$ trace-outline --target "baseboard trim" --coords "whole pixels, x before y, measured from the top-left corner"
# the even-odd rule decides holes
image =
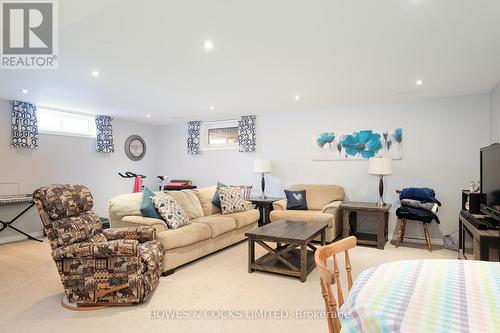
[[[422,240],[418,239],[410,239],[405,238],[404,241],[405,242],[411,243],[426,244],[425,240],[423,238]],[[433,245],[438,245],[443,246],[444,244],[443,238],[431,238],[431,241]],[[397,235],[395,234],[390,234],[388,235],[388,239],[391,243],[391,241],[396,241]],[[416,237],[421,237],[419,236],[413,236]],[[411,236],[413,235],[408,235]]]
[[[0,238],[0,244],[4,244],[9,243],[16,242],[29,239],[26,236],[22,235],[11,235],[13,236],[1,237]],[[35,232],[27,233],[31,236],[35,238],[41,238],[45,235],[43,235],[43,231],[37,231]]]

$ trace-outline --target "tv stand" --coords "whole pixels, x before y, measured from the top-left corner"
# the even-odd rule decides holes
[[[498,228],[498,224],[492,224],[486,216],[474,215],[465,210],[461,210],[459,218],[459,259],[493,261],[500,262],[500,250],[500,236]],[[496,227],[496,230],[490,229]]]

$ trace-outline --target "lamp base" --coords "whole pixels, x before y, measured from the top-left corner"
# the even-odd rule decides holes
[[[262,193],[261,191],[260,199],[264,199],[266,198],[265,191],[265,180],[264,173],[261,173],[261,187]]]
[[[377,202],[377,206],[385,206],[386,204],[383,199],[384,186],[383,179],[383,175],[380,175],[379,182],[379,201]]]

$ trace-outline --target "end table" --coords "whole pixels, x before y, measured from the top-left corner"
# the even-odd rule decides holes
[[[346,202],[340,205],[343,212],[343,238],[347,237],[351,234],[357,237],[357,244],[372,245],[376,245],[378,249],[384,249],[386,243],[388,238],[388,223],[389,211],[391,207],[391,204],[387,204],[383,206],[379,206],[375,203],[355,202]],[[362,212],[368,214],[377,216],[377,233],[357,232],[356,228],[357,220],[357,212]]]
[[[256,205],[260,212],[260,218],[258,224],[259,227],[269,223],[270,222],[270,218],[269,217],[270,213],[273,209],[272,204],[276,201],[283,199],[284,198],[276,198],[270,197],[262,198],[258,197],[255,197],[246,199]]]

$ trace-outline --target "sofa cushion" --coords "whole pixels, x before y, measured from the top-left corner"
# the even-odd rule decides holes
[[[170,229],[166,231],[157,234],[157,238],[165,248],[167,250],[186,246],[211,238],[211,231],[210,227],[205,224],[201,223],[192,223],[181,228],[175,229]]]
[[[182,208],[179,204],[173,197],[167,195],[163,197],[155,196],[152,199],[153,203],[167,224],[170,229],[176,229],[184,226],[189,224],[190,222],[188,217]]]
[[[221,212],[220,208],[214,205],[212,201],[217,189],[216,185],[210,187],[202,188],[194,190],[195,194],[196,194],[199,200],[205,216],[216,214]]]
[[[222,234],[236,229],[236,223],[235,219],[230,217],[219,215],[211,215],[213,216],[200,217],[190,221],[193,223],[202,223],[210,227],[211,231],[211,237],[214,238]]]
[[[221,204],[222,214],[229,214],[239,212],[246,211],[246,204],[241,195],[241,191],[239,187],[223,187],[218,190],[220,198]]]
[[[195,191],[191,190],[182,190],[180,191],[168,191],[167,194],[172,196],[179,204],[187,215],[189,219],[194,219],[198,217],[204,216],[204,212],[200,202],[197,196]]]
[[[275,210],[271,212],[270,217],[271,221],[284,220],[294,221],[311,222],[324,222],[328,223],[328,226],[331,227],[333,226],[334,218],[333,214],[323,213],[320,211],[315,211],[307,210],[309,211],[293,210]]]
[[[142,215],[142,216],[152,218],[161,219],[162,217],[161,216],[155,207],[150,197],[154,197],[155,195],[149,188],[145,187],[143,191],[141,202],[140,211]]]
[[[122,194],[114,197],[110,199],[108,203],[110,221],[111,225],[115,221],[121,221],[124,216],[142,216],[140,210],[140,206],[142,198],[142,193],[131,193],[127,194]]]
[[[335,185],[311,185],[297,184],[289,187],[288,190],[296,191],[299,190],[306,190],[307,196],[307,203],[308,209],[313,210],[322,210],[324,206],[328,204],[333,201],[344,201],[345,193],[343,188],[339,186]]]
[[[236,222],[236,228],[238,229],[256,222],[259,220],[260,214],[258,210],[256,209],[252,209],[246,211],[223,215],[225,216],[223,217],[229,217],[233,218]]]

